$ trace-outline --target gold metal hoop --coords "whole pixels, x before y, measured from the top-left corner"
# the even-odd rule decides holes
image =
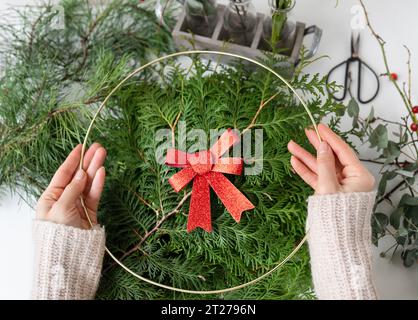
[[[141,66],[136,69],[128,75],[114,88],[112,90],[103,101],[94,115],[92,120],[88,128],[84,139],[79,168],[83,169],[84,154],[86,149],[87,141],[96,119],[99,114],[113,94],[128,80],[146,68],[157,63],[177,56],[199,54],[212,54],[232,57],[245,60],[261,67],[275,75],[279,79],[292,91],[303,106],[307,113],[311,121],[319,140],[321,140],[317,126],[313,117],[309,109],[304,101],[288,81],[271,68],[257,61],[247,57],[231,53],[217,51],[195,50],[187,51],[173,53],[156,59]],[[304,237],[289,255],[272,269],[258,277],[250,281],[237,286],[223,289],[202,291],[178,288],[166,285],[153,281],[134,272],[113,255],[111,251],[105,246],[105,250],[114,261],[130,274],[139,279],[147,283],[169,290],[183,293],[194,294],[199,294],[203,295],[208,294],[219,294],[233,291],[244,288],[257,282],[268,276],[281,267],[295,255],[306,241],[308,236],[309,230],[307,230]],[[81,203],[87,218],[92,228],[93,224],[91,220],[83,198],[80,197]]]

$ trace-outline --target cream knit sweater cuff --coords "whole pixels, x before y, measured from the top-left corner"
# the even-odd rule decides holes
[[[311,266],[314,288],[318,299],[377,299],[376,291],[372,281],[371,268],[371,218],[376,192],[370,192],[342,193],[309,197],[308,202],[307,230],[309,230],[308,242],[311,259]]]
[[[93,299],[99,282],[104,252],[105,240],[105,233],[103,228],[96,226],[90,230],[84,230],[54,223],[46,221],[34,220],[33,224],[34,252],[35,261],[34,280],[32,291],[32,299]]]

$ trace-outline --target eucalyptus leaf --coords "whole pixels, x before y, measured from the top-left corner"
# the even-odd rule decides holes
[[[216,7],[209,1],[205,1],[204,4],[205,10],[207,15],[212,15],[216,13]]]
[[[396,239],[396,241],[398,244],[404,246],[407,241],[407,236],[397,236]]]
[[[401,201],[402,205],[411,206],[418,206],[418,197],[412,197],[411,195],[407,194],[406,194],[402,197]]]
[[[396,173],[393,171],[387,171],[383,173],[381,179],[379,183],[378,190],[378,195],[383,195],[385,192],[387,184],[387,181],[393,179],[395,176],[396,178]]]
[[[414,177],[414,173],[410,171],[399,169],[400,170],[396,170],[395,172],[406,177],[407,177],[411,178]]]
[[[404,213],[404,211],[402,207],[399,207],[393,211],[390,216],[389,220],[391,225],[396,229],[398,229],[400,225],[400,220]]]
[[[393,161],[399,157],[401,152],[400,148],[398,144],[392,141],[388,141],[388,144],[386,148],[385,148],[383,152],[383,156],[386,158],[385,163],[386,164],[393,162]]]
[[[350,117],[354,118],[358,118],[359,114],[359,106],[357,102],[353,97],[349,102],[347,109],[347,112]]]
[[[413,227],[418,226],[418,206],[410,206],[406,208],[405,209],[405,218],[410,221],[405,221],[405,226],[415,228]],[[414,225],[410,225],[411,222]]]
[[[410,178],[406,178],[407,183],[411,186],[412,186],[414,185],[416,180],[415,177],[415,176]]]
[[[372,229],[372,244],[376,246],[376,247],[378,246],[379,236],[378,232],[373,228]],[[382,235],[384,235],[383,232]]]
[[[188,9],[190,14],[195,15],[204,15],[205,10],[204,9],[204,4],[197,0],[187,0],[186,4],[187,8]]]
[[[408,128],[404,133],[401,140],[401,143],[407,143],[409,139]]]
[[[380,180],[379,183],[378,188],[377,192],[378,190],[378,195],[380,196],[384,194],[386,189],[387,183],[387,176],[383,175]]]
[[[377,212],[373,214],[373,221],[372,219],[373,229],[375,230],[379,233],[384,233],[386,227],[389,223],[389,219],[387,215],[383,213]]]
[[[409,171],[414,171],[418,170],[418,162],[414,162],[416,163],[410,163],[403,167],[405,168],[402,169]]]
[[[378,150],[386,148],[388,145],[388,131],[385,125],[379,124],[373,131],[370,136],[369,140],[371,148],[376,147],[377,147]]]
[[[398,234],[400,236],[407,236],[408,234],[408,230],[405,228],[401,227],[400,229],[399,227]]]
[[[371,110],[367,118],[366,117],[366,122],[369,123],[373,121],[374,117],[374,109],[375,108],[371,107]]]
[[[416,259],[416,254],[417,250],[415,249],[411,250],[406,250],[404,254],[403,255],[403,263],[405,267],[410,267],[415,263]]]

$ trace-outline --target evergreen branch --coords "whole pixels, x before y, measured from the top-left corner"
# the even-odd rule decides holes
[[[44,12],[41,12],[38,17],[34,22],[31,27],[31,30],[29,34],[28,53],[29,58],[31,57],[32,53],[33,42],[35,38],[35,31],[37,26],[40,22],[42,19],[44,15]]]
[[[50,120],[58,115],[62,114],[75,109],[74,107],[67,107],[69,108],[58,109],[48,113],[46,117],[38,123],[34,125],[28,129],[25,135],[23,134],[18,137],[13,138],[19,141],[14,144],[13,141],[3,145],[0,151],[0,157],[2,154],[6,154],[11,150],[15,149],[18,143],[21,147],[31,142],[31,137],[37,137],[37,131],[44,127],[47,123]],[[23,136],[25,136],[25,139],[22,139]],[[22,130],[22,128],[19,129]]]
[[[179,212],[180,209],[188,198],[191,196],[191,192],[189,192],[182,198],[174,210],[165,215],[158,221],[157,222],[155,226],[143,236],[139,243],[124,253],[119,259],[121,261],[123,260],[130,255],[138,250],[147,239],[157,231],[158,231],[161,225],[168,219],[174,215]]]
[[[85,35],[81,37],[80,43],[82,48],[82,57],[81,61],[72,74],[68,74],[68,73],[63,77],[62,81],[63,81],[67,80],[76,75],[84,68],[87,62],[89,50],[89,43],[91,36],[99,24],[109,13],[112,9],[112,5],[109,5],[90,25]]]
[[[41,97],[45,88],[46,82],[46,77],[44,77],[41,84],[37,94],[36,95],[33,104],[33,109],[35,109],[36,108]]]
[[[186,193],[182,199],[179,202],[174,210],[173,210],[169,213],[165,215],[156,223],[155,227],[145,234],[140,243],[139,242],[139,247],[153,234],[157,231],[158,231],[161,225],[168,219],[172,216],[178,213],[180,209],[183,205],[188,199],[191,195],[192,193],[191,191],[187,193]]]
[[[157,217],[159,216],[159,210],[154,208],[151,204],[144,199],[140,194],[131,188],[130,187],[126,187],[131,193],[135,195],[135,196],[138,200],[149,208],[153,211],[154,211]]]
[[[242,135],[247,131],[254,127],[255,124],[258,117],[260,113],[266,105],[276,97],[279,93],[280,92],[277,92],[264,102],[265,101],[261,100],[260,105],[255,115],[251,121],[251,123],[242,131]]]

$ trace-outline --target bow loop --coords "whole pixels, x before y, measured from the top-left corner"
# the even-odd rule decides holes
[[[173,167],[181,167],[183,169],[172,176],[169,180],[170,184],[176,192],[180,191],[193,179],[193,183],[187,228],[188,233],[199,227],[210,233],[212,229],[210,211],[210,186],[214,190],[217,195],[236,222],[239,222],[243,211],[247,210],[254,209],[254,205],[221,173],[240,175],[242,171],[243,161],[241,158],[231,157],[222,157],[235,143],[239,142],[239,137],[233,130],[227,129],[209,150],[201,151],[191,154],[174,149],[167,150],[166,164]]]
[[[211,152],[209,151],[200,151],[188,157],[188,163],[196,173],[197,174],[202,175],[211,171],[214,163],[214,158]]]

